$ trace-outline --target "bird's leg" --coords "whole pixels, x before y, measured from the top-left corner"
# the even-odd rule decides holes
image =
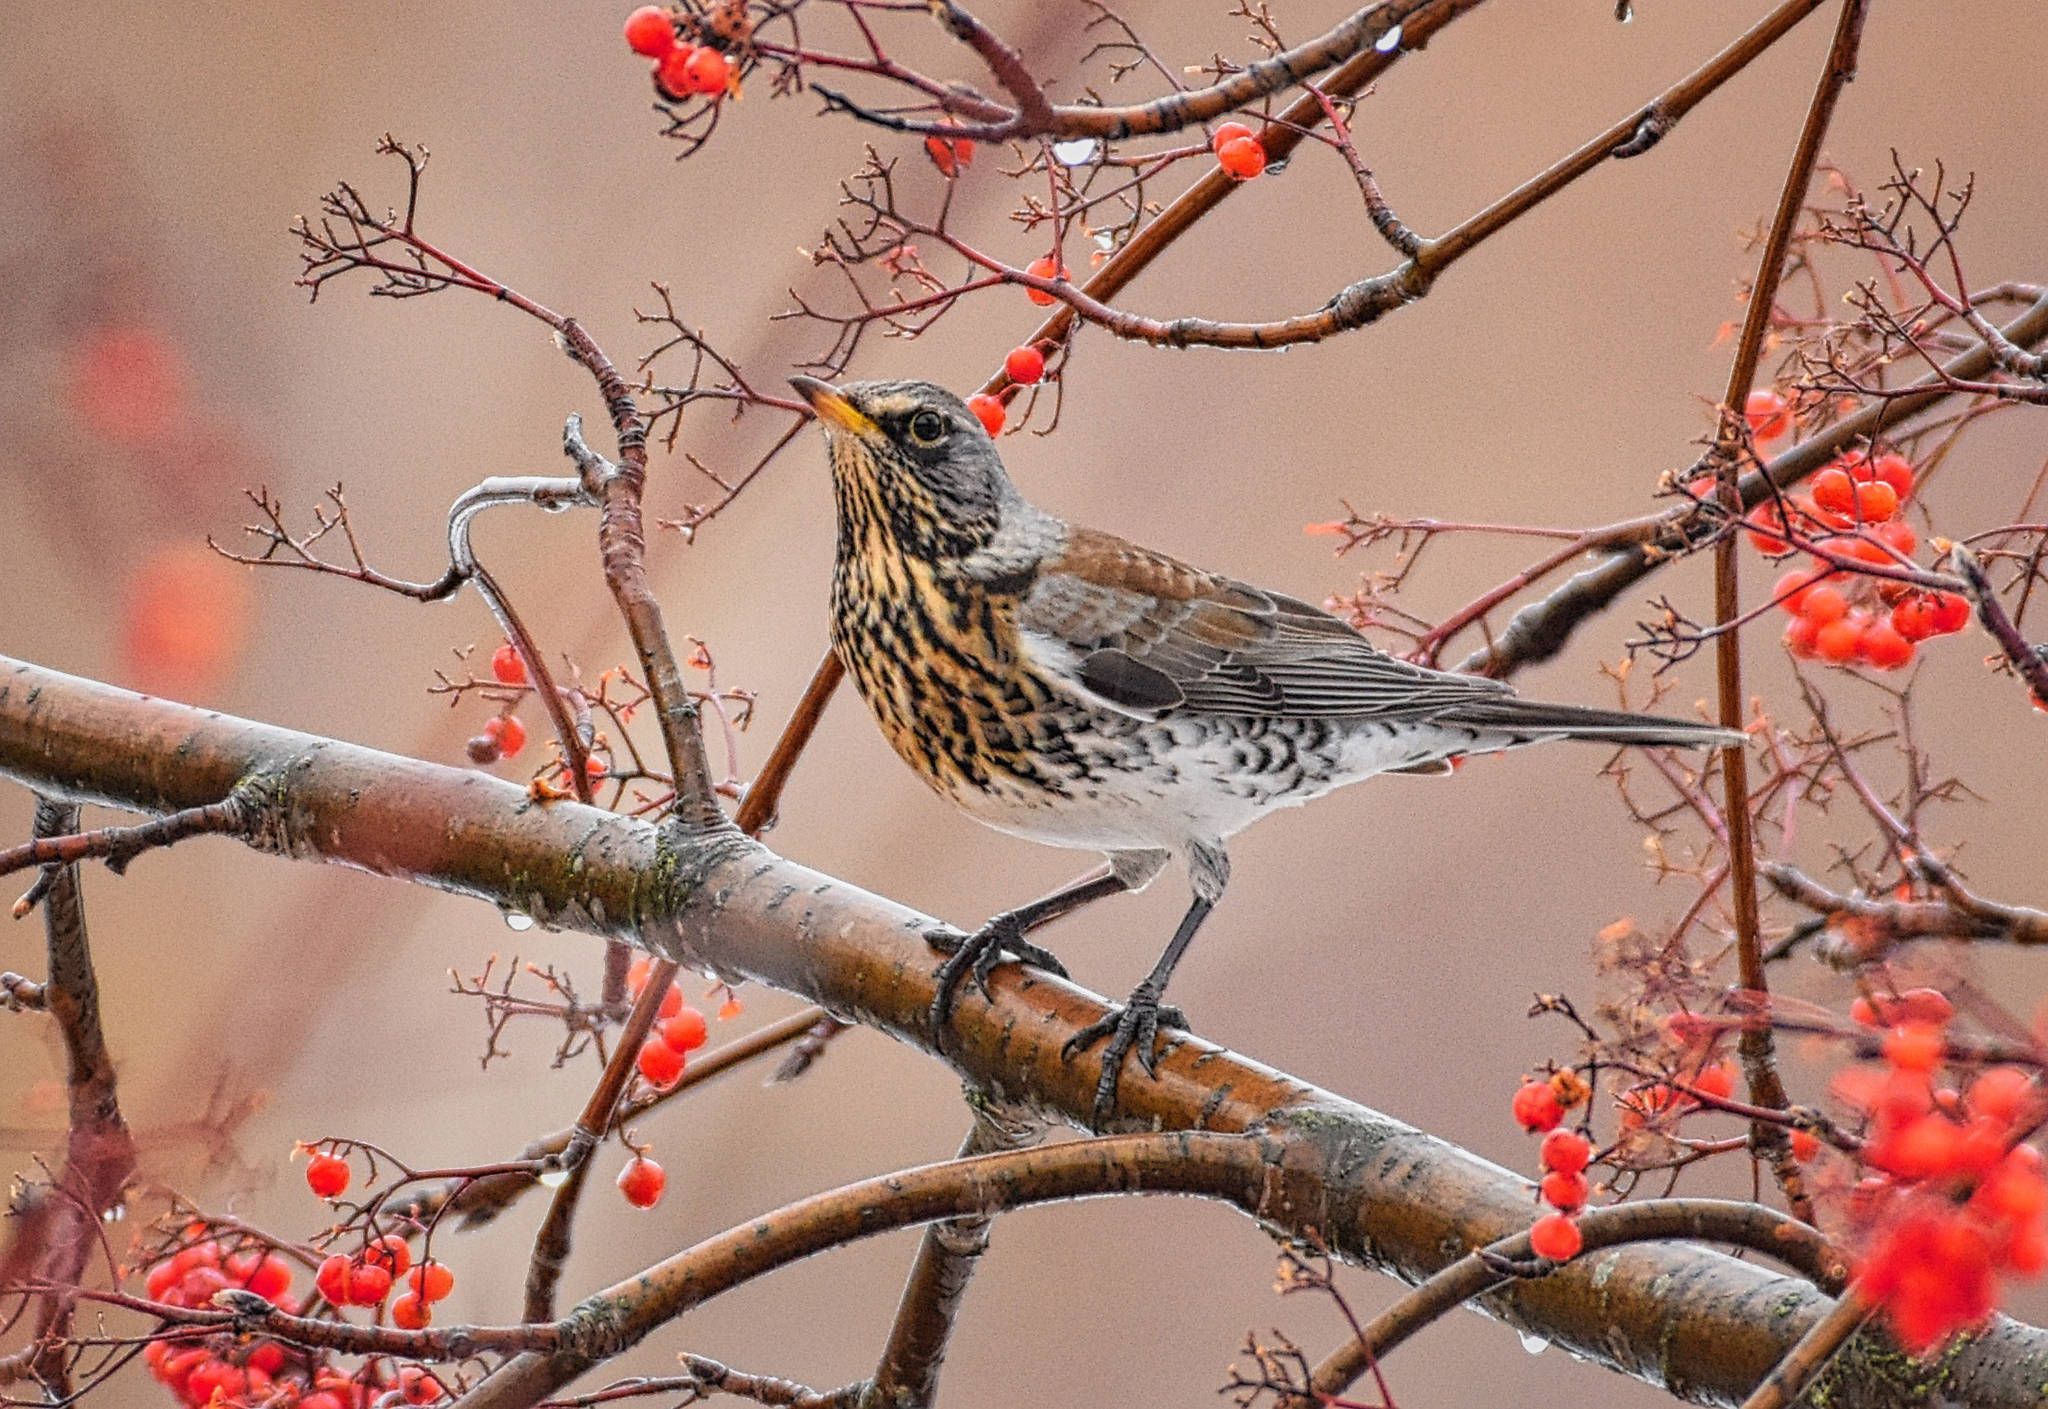
[[[1074,1034],[1062,1048],[1062,1057],[1069,1060],[1101,1038],[1108,1037],[1093,1107],[1095,1121],[1105,1121],[1114,1104],[1124,1056],[1135,1048],[1138,1061],[1149,1077],[1156,1073],[1156,1033],[1164,1020],[1168,1026],[1185,1026],[1185,1020],[1176,1010],[1162,1009],[1159,1001],[1175,967],[1199,927],[1213,907],[1213,902],[1199,897],[1194,900],[1157,964],[1122,1005],[1113,1005],[1103,1018]]]
[[[1220,846],[1196,844],[1188,849],[1190,877],[1196,895],[1154,968],[1121,1005],[1113,1006],[1102,1018],[1074,1034],[1062,1047],[1062,1057],[1069,1061],[1100,1038],[1108,1037],[1093,1106],[1093,1117],[1098,1125],[1105,1121],[1114,1107],[1123,1059],[1133,1048],[1148,1077],[1156,1076],[1156,1037],[1161,1025],[1183,1029],[1187,1025],[1179,1010],[1161,1006],[1160,1001],[1174,970],[1222,892],[1228,877],[1228,860]]]
[[[934,1030],[948,1022],[960,983],[970,974],[986,997],[989,975],[1007,954],[1064,978],[1067,970],[1053,954],[1025,939],[1026,934],[1095,900],[1124,891],[1128,885],[1113,867],[1095,870],[1049,895],[991,918],[973,934],[964,936],[949,928],[926,932],[927,943],[949,956],[935,973],[937,991],[930,1011]]]

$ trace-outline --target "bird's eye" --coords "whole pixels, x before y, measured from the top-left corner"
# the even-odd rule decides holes
[[[949,430],[946,420],[936,412],[925,410],[915,414],[908,423],[909,434],[918,444],[928,446],[935,445],[945,438]]]

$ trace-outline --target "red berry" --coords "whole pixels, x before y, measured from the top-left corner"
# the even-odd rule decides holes
[[[718,1019],[722,1021],[734,1019],[741,1015],[743,1008],[742,1001],[735,996],[729,996],[721,1005],[717,1013]]]
[[[181,1280],[181,1275],[171,1261],[166,1260],[155,1264],[146,1276],[145,1289],[147,1297],[152,1300],[161,1300],[167,1291],[177,1282]]]
[[[331,1391],[323,1390],[305,1396],[298,1401],[298,1409],[348,1409],[341,1396]]]
[[[1004,365],[1005,375],[1010,381],[1023,385],[1035,384],[1042,379],[1045,369],[1045,360],[1043,355],[1036,347],[1027,345],[1013,349],[1006,357]]]
[[[636,1059],[638,1069],[643,1078],[657,1088],[665,1089],[673,1085],[681,1076],[685,1065],[683,1055],[658,1039],[650,1039],[642,1045]]]
[[[1707,1096],[1722,1099],[1730,1097],[1735,1089],[1736,1079],[1734,1069],[1724,1062],[1703,1069],[1690,1083],[1695,1090]]]
[[[1567,1261],[1578,1254],[1583,1244],[1582,1235],[1575,1221],[1563,1213],[1554,1213],[1536,1220],[1531,1229],[1531,1248],[1536,1255],[1557,1262]]]
[[[491,668],[496,679],[504,685],[524,685],[527,681],[527,674],[524,663],[516,648],[508,641],[500,646],[491,656]]]
[[[1548,1171],[1570,1174],[1580,1173],[1588,1166],[1592,1151],[1591,1142],[1577,1132],[1565,1129],[1556,1129],[1546,1135],[1540,1148],[1541,1165]]]
[[[1881,523],[1889,520],[1898,512],[1899,498],[1889,484],[1878,480],[1857,484],[1854,491],[1854,500],[1858,517],[1865,523]]]
[[[1800,1128],[1791,1131],[1789,1136],[1791,1152],[1796,1162],[1809,1163],[1818,1156],[1821,1146],[1819,1139],[1812,1131]]]
[[[316,1273],[315,1284],[318,1291],[328,1302],[336,1306],[347,1304],[349,1277],[352,1265],[351,1260],[343,1254],[334,1254],[324,1259]]]
[[[1849,473],[1837,465],[1832,465],[1816,473],[1811,484],[1812,501],[1821,510],[1844,515],[1851,513],[1856,503],[1856,486]]]
[[[431,1323],[432,1317],[430,1306],[416,1294],[408,1293],[397,1298],[390,1308],[390,1319],[396,1327],[406,1330],[423,1330]]]
[[[1859,650],[1863,658],[1874,667],[1885,670],[1901,669],[1910,663],[1915,653],[1915,645],[1887,622],[1879,620],[1866,627],[1859,641]]]
[[[372,1241],[360,1256],[366,1264],[380,1266],[386,1269],[394,1279],[404,1275],[412,1265],[411,1253],[404,1239],[396,1234],[389,1234]]]
[[[309,1188],[317,1197],[328,1200],[335,1199],[349,1187],[352,1171],[347,1161],[328,1152],[316,1152],[309,1158],[306,1170],[306,1178]]]
[[[420,1405],[433,1402],[446,1395],[447,1390],[433,1374],[418,1365],[401,1366],[398,1375],[398,1385],[401,1395],[409,1404]],[[393,1313],[396,1320],[397,1309],[394,1305]]]
[[[233,1284],[221,1269],[210,1265],[203,1265],[192,1269],[185,1274],[177,1290],[177,1300],[184,1305],[192,1307],[206,1307],[215,1294]]]
[[[1818,653],[1816,640],[1819,626],[1809,618],[1801,616],[1789,623],[1784,633],[1783,642],[1788,652],[1798,659],[1814,659]]]
[[[624,33],[627,44],[633,52],[654,59],[662,58],[676,46],[676,38],[669,12],[659,6],[644,6],[633,11],[625,22]]]
[[[1819,581],[1819,574],[1800,570],[1794,570],[1781,575],[1773,590],[1773,598],[1782,609],[1796,616],[1804,613],[1807,596]]]
[[[1888,1063],[1899,1070],[1917,1072],[1930,1072],[1939,1064],[1944,1054],[1944,1040],[1938,1027],[1924,1022],[1902,1022],[1887,1033],[1882,1044],[1882,1053]]]
[[[1939,592],[1932,594],[1931,619],[1935,634],[1942,635],[1958,633],[1969,625],[1971,610],[1970,602],[1959,594]]]
[[[291,1267],[284,1259],[274,1254],[263,1255],[242,1283],[246,1289],[273,1302],[291,1287],[293,1276]]]
[[[1512,1103],[1512,1112],[1518,1123],[1531,1132],[1548,1131],[1556,1128],[1562,1121],[1564,1109],[1548,1082],[1530,1080],[1523,1083],[1515,1093]]]
[[[1785,398],[1773,390],[1763,389],[1750,392],[1746,401],[1745,414],[1751,434],[1757,441],[1766,442],[1779,438],[1789,430],[1791,425],[1790,409]]]
[[[193,1404],[205,1406],[218,1394],[222,1399],[232,1399],[240,1395],[247,1387],[246,1375],[240,1368],[218,1359],[208,1358],[192,1369],[186,1380],[186,1395]]]
[[[1909,497],[1914,486],[1914,471],[1909,461],[1895,453],[1885,453],[1874,460],[1861,462],[1855,472],[1858,479],[1872,479],[1888,484],[1902,503]]]
[[[689,54],[683,65],[682,80],[687,92],[707,96],[722,96],[728,89],[731,70],[725,55],[716,49],[708,47],[699,47]]]
[[[696,51],[694,46],[678,43],[659,58],[655,70],[655,80],[662,93],[673,100],[681,100],[690,94],[688,66]]]
[[[684,1001],[680,990],[671,982],[660,1001],[657,1012],[657,1019],[663,1021],[677,1017],[683,1009]]]
[[[388,1268],[377,1264],[362,1263],[352,1265],[348,1273],[347,1298],[352,1305],[373,1306],[381,1303],[390,1290],[393,1280]]]
[[[637,998],[648,982],[651,972],[653,962],[650,956],[642,955],[634,960],[630,966],[627,977],[628,988],[634,998]]]
[[[1033,261],[1025,271],[1035,278],[1049,281],[1069,278],[1069,271],[1062,265],[1056,265],[1052,257],[1045,256]],[[1054,295],[1032,288],[1026,288],[1027,295],[1032,303],[1042,306],[1048,306],[1058,301]]]
[[[986,393],[977,393],[967,398],[967,406],[981,422],[989,435],[993,436],[1000,433],[1005,423],[1005,409],[1000,399]]]
[[[1902,601],[1894,608],[1890,618],[1892,628],[1907,642],[1918,642],[1935,634],[1932,606],[1924,595],[1916,594]]]
[[[637,1156],[624,1167],[618,1179],[618,1187],[628,1202],[638,1208],[650,1208],[659,1202],[665,1189],[666,1173],[659,1164],[643,1156]]]
[[[587,777],[594,781],[605,777],[609,772],[609,764],[605,759],[597,755],[592,754],[585,757],[585,772]]]
[[[1918,536],[1911,524],[1903,520],[1894,519],[1878,525],[1874,531],[1874,536],[1902,555],[1910,558],[1918,547]]]
[[[454,1275],[445,1263],[429,1260],[417,1264],[407,1275],[408,1284],[421,1299],[427,1302],[443,1301],[451,1294],[454,1284]]]
[[[1844,617],[1823,623],[1816,632],[1815,648],[1819,657],[1835,664],[1846,664],[1857,657],[1864,628],[1861,618]]]
[[[245,1362],[252,1372],[259,1371],[264,1374],[275,1376],[282,1368],[286,1359],[283,1347],[275,1341],[263,1341],[254,1346]]]
[[[1812,622],[1818,627],[1840,620],[1848,613],[1848,601],[1836,587],[1820,583],[1808,589],[1801,596],[1798,614]]]
[[[944,176],[952,178],[972,163],[976,143],[969,139],[948,139],[932,135],[926,137],[924,145],[929,157]]]
[[[1953,1167],[1962,1137],[1961,1129],[1941,1115],[1928,1114],[1917,1118],[1894,1130],[1883,1131],[1865,1146],[1865,1157],[1874,1165],[1904,1179],[1917,1180],[1950,1172]]]
[[[2009,1124],[2016,1120],[2031,1098],[2033,1090],[2033,1081],[2024,1069],[2013,1066],[1997,1066],[1982,1072],[1971,1085],[1967,1097],[1970,1110],[1975,1114]]]
[[[687,1053],[703,1046],[708,1039],[708,1025],[703,1015],[694,1008],[685,1008],[661,1025],[661,1037],[663,1042],[678,1052]]]
[[[498,716],[486,721],[483,734],[495,743],[500,755],[507,758],[515,756],[523,749],[527,738],[526,730],[517,718],[512,716]]]
[[[1253,137],[1242,137],[1223,144],[1216,152],[1221,168],[1237,180],[1248,180],[1257,176],[1265,169],[1267,158],[1263,145]]]
[[[1562,1211],[1573,1212],[1584,1206],[1589,1190],[1588,1180],[1584,1174],[1553,1171],[1545,1176],[1541,1182],[1540,1193],[1545,1202]]]
[[[1747,521],[1751,526],[1749,536],[1752,546],[1762,555],[1774,557],[1790,552],[1791,544],[1772,531],[1784,529],[1783,513],[1777,502],[1771,501],[1760,505],[1749,513]]]
[[[1231,141],[1252,138],[1254,134],[1253,129],[1241,122],[1230,121],[1218,125],[1212,136],[1212,150],[1220,153],[1221,149]]]

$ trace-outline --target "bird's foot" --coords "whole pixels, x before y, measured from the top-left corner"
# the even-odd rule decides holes
[[[1068,975],[1063,965],[1052,953],[1025,939],[1025,924],[1015,911],[995,915],[973,934],[963,934],[948,927],[928,931],[924,937],[930,946],[948,955],[935,974],[937,989],[930,1011],[931,1022],[935,1032],[949,1021],[961,982],[970,975],[985,998],[990,994],[988,979],[994,968],[1006,958],[1014,958],[1065,979]]]
[[[1156,1077],[1156,1039],[1161,1026],[1184,1031],[1188,1025],[1184,1013],[1175,1006],[1160,1004],[1156,995],[1141,986],[1124,1005],[1112,1006],[1104,1017],[1075,1033],[1062,1047],[1062,1058],[1070,1061],[1101,1038],[1108,1038],[1093,1104],[1093,1116],[1097,1124],[1105,1121],[1114,1107],[1124,1057],[1135,1049],[1138,1062],[1148,1077]]]

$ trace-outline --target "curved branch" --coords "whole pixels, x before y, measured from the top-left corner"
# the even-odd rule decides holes
[[[934,963],[924,938],[934,919],[782,858],[730,828],[682,833],[564,802],[541,806],[508,781],[219,715],[0,659],[0,774],[79,800],[159,813],[220,799],[242,776],[267,770],[282,781],[249,844],[267,852],[351,866],[485,900],[555,927],[633,941],[676,958],[803,995],[947,1062],[969,1083],[1072,1124],[1088,1123],[1097,1074],[1093,1060],[1063,1061],[1061,1044],[1107,1010],[1101,998],[1036,971],[1000,966],[987,997],[969,988],[941,1045],[929,1025]],[[1528,1182],[1393,1119],[1179,1033],[1150,1080],[1124,1083],[1114,1128],[1259,1132],[1286,1148],[1289,1200],[1264,1215],[1282,1233],[1316,1232],[1336,1255],[1418,1282],[1464,1253],[1527,1226],[1533,1196]],[[1490,1293],[1481,1304],[1511,1325],[1699,1403],[1739,1402],[1830,1305],[1818,1289],[1703,1249],[1674,1245],[1615,1249],[1600,1261]],[[2048,1332],[2001,1320],[1940,1367],[1989,1409],[2030,1404],[2048,1361]],[[1848,1374],[1842,1403],[1882,1402],[1875,1370]]]
[[[559,1349],[525,1354],[499,1368],[457,1401],[453,1409],[526,1409],[599,1362],[623,1351],[665,1323],[722,1293],[784,1265],[880,1232],[1034,1204],[1110,1194],[1179,1193],[1229,1201],[1257,1217],[1285,1209],[1311,1166],[1285,1141],[1247,1135],[1168,1132],[1100,1138],[950,1161],[888,1174],[807,1198],[727,1230],[593,1295],[557,1324]]]
[[[1062,300],[1081,319],[1123,338],[1164,346],[1269,349],[1319,341],[1364,326],[1427,294],[1438,276],[1467,253],[1609,159],[1624,159],[1648,148],[1637,144],[1645,128],[1668,131],[1703,99],[1738,74],[1817,7],[1821,0],[1789,0],[1678,84],[1439,238],[1422,240],[1414,256],[1395,269],[1345,286],[1314,312],[1262,322],[1229,322],[1193,317],[1155,319],[1110,306],[1095,291],[1096,280],[1080,290],[1063,281],[1032,280],[978,252],[937,227],[906,225],[922,235],[943,240],[965,258]],[[1321,99],[1312,94],[1299,102],[1304,125],[1321,119]],[[1269,154],[1282,145],[1268,140]]]
[[[1759,1204],[1705,1199],[1669,1198],[1622,1204],[1588,1211],[1577,1220],[1583,1241],[1580,1259],[1607,1248],[1645,1241],[1683,1239],[1730,1244],[1764,1254],[1800,1272],[1830,1291],[1839,1291],[1848,1273],[1836,1253],[1813,1227]],[[1502,1264],[1528,1264],[1535,1257],[1526,1231],[1467,1254],[1400,1298],[1315,1367],[1309,1387],[1318,1395],[1337,1396],[1407,1339],[1460,1304],[1513,1280]]]
[[[1437,0],[1380,0],[1359,10],[1319,37],[1255,62],[1205,88],[1175,92],[1148,102],[1122,106],[1052,105],[1013,49],[959,5],[943,0],[932,8],[941,25],[978,55],[1017,106],[1005,117],[989,120],[989,101],[974,93],[932,92],[952,121],[916,119],[861,107],[837,92],[812,84],[831,108],[848,113],[869,124],[907,133],[991,142],[1036,137],[1109,140],[1173,132],[1197,125],[1302,82],[1394,37],[1384,52],[1394,52],[1414,37],[1403,33],[1404,24]],[[762,45],[764,53],[789,54],[779,46]],[[875,69],[873,61],[844,66]],[[958,121],[961,114],[980,120]]]

